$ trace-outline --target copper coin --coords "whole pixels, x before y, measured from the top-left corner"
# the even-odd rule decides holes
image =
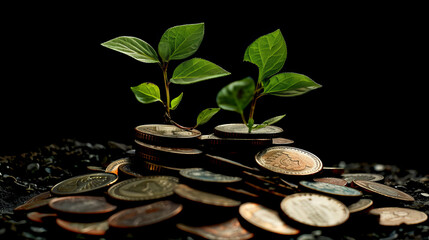
[[[239,209],[239,213],[242,218],[251,224],[266,231],[278,234],[285,235],[297,235],[300,231],[286,224],[280,217],[278,212],[259,204],[255,203],[248,202],[241,205]]]
[[[366,209],[367,209],[373,205],[373,201],[370,199],[361,199],[356,202],[348,206],[349,211],[350,213],[354,213],[362,211]]]
[[[385,207],[383,208],[376,208],[371,210],[369,214],[380,215],[379,224],[385,226],[398,226],[402,224],[410,225],[422,223],[428,219],[428,216],[423,212],[416,210],[407,208],[393,207]]]
[[[102,189],[109,186],[117,181],[118,177],[116,174],[108,173],[92,173],[90,174],[82,175],[70,178],[63,181],[57,184],[51,189],[51,193],[58,195],[73,195],[87,193],[93,191]]]
[[[243,228],[237,218],[232,219],[222,223],[210,225],[202,226],[191,226],[180,223],[176,226],[181,230],[201,237],[207,239],[220,239],[243,240],[250,239],[255,235],[249,232]]]
[[[162,222],[175,216],[181,212],[183,208],[183,205],[167,200],[165,200],[134,208],[125,209],[111,216],[108,220],[109,226],[116,228],[137,228],[146,226]]]
[[[299,223],[315,227],[332,227],[340,225],[347,221],[349,217],[349,210],[343,203],[333,198],[324,195],[312,193],[296,193],[284,198],[281,203],[281,209],[289,218]]]
[[[50,201],[49,206],[53,209],[59,212],[65,213],[76,214],[101,214],[110,212],[114,211],[117,207],[107,202],[104,197],[88,196],[69,196],[67,197],[62,197],[54,199],[55,200]]]
[[[320,159],[315,155],[307,151],[298,148],[285,146],[278,146],[265,149],[256,154],[255,158],[257,163],[262,167],[271,171],[282,174],[299,176],[310,175],[314,174],[318,172],[322,169],[322,163]]]
[[[68,231],[80,234],[90,235],[101,236],[105,235],[107,230],[108,230],[109,226],[107,221],[95,222],[87,223],[71,222],[60,219],[56,219],[57,224],[62,228]]]
[[[140,201],[157,199],[162,198],[173,195],[173,190],[178,182],[178,178],[169,176],[145,176],[147,177],[135,178],[129,179],[116,184],[109,188],[108,191],[109,196],[113,198],[118,200],[131,201]]]
[[[342,174],[343,179],[344,179],[349,183],[350,183],[354,180],[358,180],[373,181],[380,181],[384,179],[384,176],[379,174],[367,173],[349,173],[345,174]]]
[[[175,157],[177,158],[197,156],[203,153],[202,152],[202,151],[198,149],[192,148],[174,147],[170,147],[155,145],[148,144],[137,140],[135,140],[136,146],[136,155],[138,151],[139,152],[142,152],[146,154],[160,157],[165,156]]]
[[[333,195],[345,197],[357,197],[362,195],[362,192],[353,188],[348,187],[344,186],[341,186],[329,183],[323,182],[299,181],[300,185],[306,188],[323,193]]]
[[[53,195],[48,191],[49,192],[44,192],[37,195],[33,197],[28,200],[23,204],[15,208],[14,211],[27,211],[35,209],[40,207],[47,206],[50,200],[52,200]]]
[[[232,138],[271,138],[280,137],[283,132],[282,128],[271,125],[260,129],[254,130],[250,133],[248,132],[248,128],[245,124],[239,123],[235,123],[233,124],[227,124],[219,125],[214,128],[214,134],[219,137]]]
[[[294,141],[290,139],[284,138],[273,138],[272,140],[272,144],[275,145],[288,145],[294,143]]]
[[[173,125],[161,124],[148,124],[144,125],[140,125],[135,128],[136,139],[145,142],[158,145],[159,144],[163,145],[164,144],[176,144],[180,145],[192,143],[195,139],[201,135],[201,132],[195,129],[191,130],[185,130]]]
[[[180,175],[189,179],[190,179],[202,182],[213,183],[223,183],[227,184],[234,183],[238,182],[242,180],[240,177],[224,175],[222,174],[216,173],[200,168],[186,168],[188,169],[183,169],[180,171]]]
[[[191,201],[200,203],[213,206],[230,207],[237,207],[242,203],[238,201],[233,199],[218,195],[210,193],[197,190],[183,184],[180,184],[175,187],[174,192],[178,195],[183,198]]]
[[[370,181],[358,180],[354,180],[353,182],[360,187],[366,190],[377,194],[395,199],[406,201],[414,201],[414,198],[408,194],[387,185]]]
[[[325,177],[321,178],[314,178],[313,180],[317,182],[323,182],[332,184],[341,186],[345,186],[347,185],[347,181],[343,179],[330,177]]]
[[[106,167],[105,172],[112,173],[118,175],[118,170],[120,166],[124,164],[128,164],[130,163],[130,159],[126,158],[123,158],[116,160],[112,162]]]
[[[27,218],[32,221],[35,222],[40,223],[44,223],[46,220],[46,218],[56,218],[57,216],[57,214],[55,213],[45,213],[35,212],[31,212],[27,214]]]

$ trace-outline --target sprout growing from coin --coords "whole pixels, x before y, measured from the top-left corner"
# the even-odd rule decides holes
[[[158,48],[158,52],[148,43],[136,37],[121,36],[100,44],[103,46],[127,55],[143,63],[157,63],[161,69],[163,76],[163,82],[165,90],[165,99],[161,98],[160,90],[158,86],[151,82],[145,82],[137,86],[131,87],[131,89],[138,101],[144,104],[158,102],[162,103],[165,109],[165,117],[168,122],[184,129],[192,129],[209,121],[221,108],[208,108],[204,110],[198,115],[196,125],[191,128],[184,127],[178,124],[172,119],[171,112],[176,110],[183,97],[183,92],[175,98],[171,99],[170,92],[170,84],[186,85],[229,75],[230,73],[219,66],[207,60],[199,58],[194,58],[184,61],[175,68],[171,77],[169,77],[167,72],[170,61],[175,60],[183,60],[194,54],[198,49],[204,36],[204,23],[191,24],[175,26],[166,30],[159,41]]]
[[[283,67],[286,60],[287,52],[286,44],[280,29],[266,35],[262,36],[249,45],[244,54],[244,61],[255,64],[260,71],[256,83],[251,76],[231,83],[220,90],[217,96],[217,104],[222,109],[239,113],[243,122],[248,128],[249,134],[253,130],[259,129],[275,123],[282,119],[285,115],[276,116],[269,119],[260,124],[254,124],[254,114],[257,100],[264,96],[269,95],[281,97],[294,97],[308,92],[321,86],[305,75],[291,72],[286,72],[278,73]],[[244,115],[244,110],[250,103],[250,110],[247,121]]]

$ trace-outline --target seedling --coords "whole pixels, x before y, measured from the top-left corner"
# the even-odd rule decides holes
[[[283,67],[286,60],[287,52],[286,44],[280,29],[269,34],[262,36],[249,45],[244,54],[244,61],[255,64],[260,71],[256,83],[251,76],[231,83],[220,90],[217,96],[217,104],[222,109],[239,113],[244,124],[247,125],[249,133],[253,130],[259,129],[275,123],[282,119],[285,115],[276,116],[269,119],[260,124],[254,124],[254,115],[257,100],[266,95],[270,95],[282,97],[292,97],[304,94],[311,90],[322,87],[306,76],[301,74],[290,72],[278,73]],[[247,122],[244,114],[244,110],[250,103],[250,110]]]
[[[209,108],[202,111],[197,118],[196,125],[190,128],[184,127],[172,120],[171,111],[176,110],[183,97],[183,92],[178,96],[171,100],[170,91],[170,83],[185,85],[225,76],[229,75],[230,73],[210,61],[199,58],[193,58],[185,61],[178,65],[174,70],[171,78],[168,77],[168,67],[171,60],[182,60],[187,58],[194,54],[198,49],[204,37],[204,23],[177,26],[167,29],[162,36],[158,45],[158,52],[148,43],[136,37],[121,36],[100,44],[103,46],[127,55],[143,63],[157,63],[161,69],[163,76],[163,80],[165,91],[165,99],[162,101],[159,87],[155,84],[150,82],[145,82],[137,86],[131,87],[131,89],[138,101],[144,104],[159,102],[165,107],[165,117],[168,122],[182,128],[191,129],[208,122],[221,108]]]

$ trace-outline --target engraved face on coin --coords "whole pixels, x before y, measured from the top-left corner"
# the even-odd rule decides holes
[[[99,214],[106,213],[114,211],[117,207],[107,202],[104,197],[88,196],[69,196],[67,197],[62,197],[54,199],[50,201],[49,206],[53,209],[59,212],[75,214]]]
[[[200,236],[206,239],[229,239],[244,240],[252,238],[254,234],[249,232],[241,226],[240,221],[236,218],[232,219],[222,223],[212,225],[200,226],[192,226],[186,225],[181,223],[177,224],[177,228],[181,229],[183,231]]]
[[[349,183],[350,183],[354,180],[359,180],[372,181],[377,182],[375,181],[380,181],[384,179],[384,176],[379,174],[367,173],[349,173],[345,174],[342,174],[343,179],[344,179]]]
[[[428,219],[428,216],[423,212],[417,210],[405,208],[395,207],[385,207],[383,208],[376,208],[371,210],[369,214],[380,215],[379,224],[385,226],[398,226],[402,224],[410,225],[422,223]]]
[[[267,208],[259,204],[255,203],[248,202],[241,205],[239,209],[239,213],[242,218],[253,225],[266,231],[272,232],[277,234],[286,235],[295,235],[299,233],[299,230],[289,226],[281,219],[277,211]]]
[[[135,178],[129,179],[116,184],[109,188],[108,192],[109,196],[113,198],[118,200],[131,201],[141,201],[148,200],[157,199],[169,196],[173,194],[173,190],[178,182],[178,178],[169,176],[145,176],[147,177]]]
[[[340,225],[346,221],[349,217],[349,210],[343,203],[335,199],[325,195],[310,193],[296,193],[284,198],[281,203],[281,209],[289,218],[299,223],[315,227],[332,227]]]
[[[283,133],[283,129],[279,127],[273,126],[271,125],[260,129],[254,130],[250,133],[248,132],[248,128],[245,124],[239,123],[235,124],[227,124],[219,125],[214,128],[214,134],[219,137],[232,138],[273,138],[278,137]]]
[[[257,163],[262,167],[269,170],[280,174],[301,176],[314,174],[318,172],[322,169],[322,162],[318,157],[311,153],[307,151],[298,148],[285,146],[277,146],[268,148],[257,153],[255,157]]]
[[[218,183],[232,183],[241,181],[241,177],[229,176],[225,175],[211,172],[212,171],[205,170],[201,168],[187,168],[189,169],[184,169],[180,171],[180,174],[184,177],[194,180],[205,182]]]
[[[241,203],[241,202],[233,199],[218,195],[210,193],[197,190],[183,184],[178,184],[174,190],[175,193],[181,197],[188,200],[200,203],[214,206],[229,207],[238,207]]]
[[[51,189],[51,193],[55,195],[74,195],[86,193],[104,188],[109,186],[117,181],[118,177],[117,175],[110,173],[92,173],[90,174],[82,175],[70,178],[63,181],[57,184]]]
[[[348,206],[349,211],[350,213],[354,213],[362,211],[366,209],[367,209],[373,205],[373,201],[370,199],[361,199],[356,202]]]
[[[56,221],[58,225],[59,226],[64,229],[75,233],[89,235],[101,236],[105,235],[109,227],[107,221],[95,222],[86,223],[72,222],[66,221],[58,218]]]
[[[406,193],[384,184],[374,182],[370,181],[358,180],[354,180],[353,182],[360,187],[368,191],[381,195],[395,199],[406,201],[414,201],[413,197]]]
[[[362,195],[362,192],[358,190],[349,187],[336,185],[334,184],[322,182],[321,182],[299,181],[300,185],[309,189],[323,193],[328,194],[339,196],[350,197],[357,197]]]

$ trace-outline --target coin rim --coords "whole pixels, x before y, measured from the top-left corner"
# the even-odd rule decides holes
[[[363,195],[364,194],[360,191],[356,189],[350,187],[337,185],[335,184],[323,182],[320,182],[314,181],[314,183],[319,184],[326,183],[324,184],[329,184],[334,186],[334,188],[338,187],[339,188],[345,188],[353,190],[351,191],[356,191],[361,194],[357,195],[350,195],[335,193],[326,191],[316,188],[311,187],[307,185],[305,185],[306,182],[311,183],[311,181],[310,181],[303,180],[299,182],[300,185],[308,189],[331,195],[347,197],[359,197]]]
[[[51,189],[51,193],[58,196],[77,195],[94,191],[107,187],[115,183],[118,179],[118,175],[112,173],[102,172],[99,172],[95,173],[90,173],[72,177],[64,180],[54,185]],[[60,185],[64,184],[69,181],[80,178],[88,176],[92,176],[90,175],[107,175],[114,176],[115,178],[109,182],[103,185],[98,186],[98,187],[83,191],[77,192],[57,192],[56,190]]]
[[[175,135],[175,137],[172,137],[168,135],[164,135],[145,132],[137,128],[143,127],[162,126],[169,126],[175,127],[180,130],[182,130],[180,128],[174,125],[166,124],[142,124],[144,125],[139,125],[135,127],[135,130],[137,134],[143,134],[149,136],[150,138],[154,136],[154,137],[162,139],[192,139],[201,136],[201,132],[200,131],[196,129],[192,129],[191,131],[195,133],[196,133],[196,135],[190,136],[179,135]],[[142,138],[152,142],[152,141],[156,142],[158,140],[152,140],[144,138]],[[182,129],[185,131],[187,130]]]
[[[387,197],[399,200],[408,201],[410,202],[415,201],[414,197],[400,190],[394,188],[385,184],[380,183],[372,181],[362,180],[353,180],[353,183],[360,187],[373,193],[374,193]],[[400,195],[404,196],[403,198],[401,197],[394,196],[383,193],[366,186],[364,183],[367,183],[379,185],[385,188],[391,189],[399,193],[400,193]]]

